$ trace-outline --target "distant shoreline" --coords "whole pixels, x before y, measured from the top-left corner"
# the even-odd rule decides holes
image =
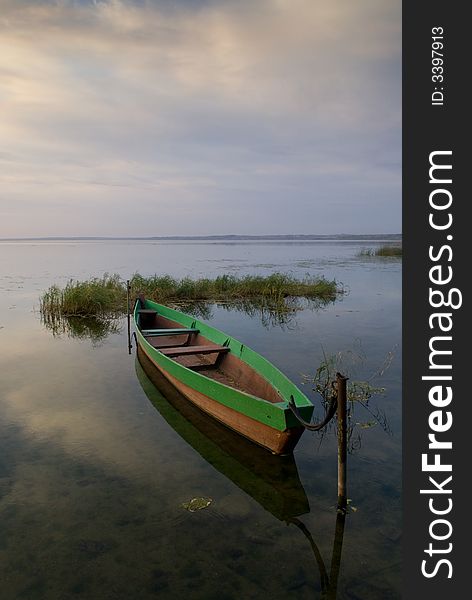
[[[88,236],[60,236],[0,238],[0,242],[25,241],[110,241],[115,240],[138,241],[321,241],[325,240],[352,241],[402,241],[402,234],[398,233],[396,234],[342,234],[320,235],[311,234],[303,235],[294,234],[276,235],[219,235],[197,236]]]

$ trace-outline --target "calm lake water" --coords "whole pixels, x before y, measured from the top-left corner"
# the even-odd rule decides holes
[[[401,551],[401,260],[358,257],[360,249],[377,245],[372,242],[170,242],[108,241],[0,242],[0,578],[2,599],[145,599],[149,598],[232,599],[322,599],[325,575],[337,581],[337,599],[387,599],[400,597]],[[349,458],[349,494],[351,510],[347,515],[342,539],[339,524],[336,538],[336,438],[331,430],[324,437],[305,431],[291,460],[269,455],[197,414],[183,414],[153,386],[133,354],[128,356],[126,325],[100,342],[63,335],[54,337],[40,322],[39,295],[53,283],[63,285],[71,278],[83,279],[109,272],[128,278],[137,271],[144,275],[168,273],[178,276],[285,272],[326,276],[343,284],[347,292],[334,303],[315,311],[305,306],[284,326],[266,322],[260,316],[213,305],[210,322],[257,350],[300,385],[304,374],[314,374],[324,355],[343,352],[351,379],[367,379],[379,370],[390,355],[390,367],[372,383],[386,388],[385,394],[371,399],[371,412],[384,411],[390,431],[386,432],[367,410],[356,406],[354,417],[361,440]],[[191,513],[181,505],[196,497],[212,498],[209,507]],[[323,413],[318,399],[311,393],[318,417]]]

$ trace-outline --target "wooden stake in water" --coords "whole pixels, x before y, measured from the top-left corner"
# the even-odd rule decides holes
[[[345,510],[347,503],[347,382],[348,378],[337,372],[336,380],[337,394],[337,414],[338,436],[338,508]]]
[[[127,318],[128,340],[128,353],[131,354],[132,347],[131,338],[130,314],[131,310],[130,309],[130,282],[131,281],[127,280]]]

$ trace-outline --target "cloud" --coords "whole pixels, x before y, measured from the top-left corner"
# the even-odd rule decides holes
[[[352,216],[349,231],[395,231],[400,229],[400,2],[378,1],[261,0],[257,2],[133,2],[105,1],[19,2],[0,0],[0,101],[4,118],[0,123],[3,152],[0,156],[0,207],[11,215],[0,224],[0,235],[120,235],[224,233],[228,225],[223,216],[250,198],[251,226],[243,213],[233,221],[231,230],[243,233],[329,233],[337,230],[333,217],[347,208]],[[367,203],[371,207],[372,219],[356,218],[355,207]],[[182,225],[181,216],[188,210],[195,216],[191,224]],[[91,223],[88,210],[92,207],[101,220]],[[135,208],[137,204],[149,206],[141,218]],[[318,224],[315,231],[306,219],[310,212]],[[54,223],[46,215],[57,206]],[[149,226],[154,212],[156,224]]]

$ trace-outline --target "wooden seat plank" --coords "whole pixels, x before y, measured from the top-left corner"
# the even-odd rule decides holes
[[[158,336],[194,334],[198,334],[200,330],[192,328],[179,328],[175,329],[167,328],[169,329],[160,328],[158,329],[144,329],[140,331],[145,337],[150,336]]]
[[[223,353],[229,352],[229,348],[225,346],[203,345],[198,346],[181,346],[183,347],[165,349],[163,348],[159,350],[164,354],[169,357],[179,356],[183,355],[200,354]]]

